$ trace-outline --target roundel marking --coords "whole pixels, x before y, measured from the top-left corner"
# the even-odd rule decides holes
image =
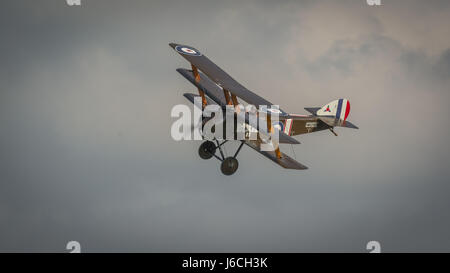
[[[273,108],[269,108],[266,110],[273,113],[277,113],[278,114],[282,113],[279,109]]]
[[[176,51],[182,54],[193,56],[201,56],[202,54],[197,50],[195,48],[183,45],[179,45],[175,47],[175,49]]]
[[[280,121],[276,122],[274,122],[273,125],[273,127],[277,129],[277,130],[281,132],[284,131],[284,124]]]

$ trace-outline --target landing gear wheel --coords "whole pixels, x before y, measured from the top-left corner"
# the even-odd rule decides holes
[[[198,151],[199,155],[202,159],[210,159],[215,153],[216,149],[216,145],[211,141],[205,141],[205,142],[201,144]]]
[[[224,159],[221,164],[221,170],[224,175],[231,175],[235,173],[238,168],[238,161],[236,158],[232,157],[228,157]]]

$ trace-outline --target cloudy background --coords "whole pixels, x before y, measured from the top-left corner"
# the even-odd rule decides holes
[[[78,240],[85,252],[111,251],[178,252],[366,252],[367,241],[378,240],[385,252],[450,251],[449,178],[450,144],[450,1],[383,0],[381,7],[369,7],[365,0],[331,1],[148,1],[82,0],[82,7],[68,7],[64,0],[28,1],[9,0],[2,3],[0,17],[0,251],[64,252],[67,241]],[[167,45],[171,41],[195,46],[244,85],[290,112],[304,114],[303,107],[320,106],[339,97],[349,98],[352,106],[349,120],[359,126],[361,130],[337,129],[338,138],[327,131],[298,137],[302,144],[294,147],[296,158],[311,169],[305,171],[284,170],[247,147],[239,154],[240,168],[233,177],[225,177],[220,173],[218,161],[202,161],[197,154],[199,142],[175,142],[170,138],[171,108],[176,104],[187,103],[181,93],[196,90],[174,70],[190,65]],[[282,150],[293,156],[291,146],[284,146]]]

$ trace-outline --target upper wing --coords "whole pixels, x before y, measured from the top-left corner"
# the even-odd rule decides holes
[[[200,76],[200,80],[197,82],[194,75],[192,71],[187,69],[182,68],[178,68],[177,71],[178,72],[185,78],[201,90],[209,97],[217,103],[215,104],[221,105],[219,106],[225,107],[227,104],[223,91],[213,82],[205,76],[202,72],[198,72]]]
[[[266,105],[269,107],[274,104],[261,97],[247,89],[235,80],[229,75],[214,63],[196,49],[189,46],[172,43],[168,44],[173,48],[183,57],[193,65],[199,69],[211,79],[211,80],[224,89],[234,94],[242,99],[248,103],[259,107],[259,105]],[[280,109],[281,115],[286,115],[287,113]]]
[[[195,78],[191,70],[183,69],[180,68],[176,70],[184,77],[201,90],[209,97],[219,105],[225,108],[226,102],[222,90],[208,78],[203,76],[203,74],[199,71],[200,77],[200,81],[196,82]],[[300,142],[293,138],[283,133],[284,132],[279,132],[279,143],[296,144],[300,144]],[[259,132],[265,135],[271,135],[267,130],[264,130],[258,126],[258,123],[254,121],[249,118],[248,113],[245,117],[245,122],[253,127],[258,129]]]

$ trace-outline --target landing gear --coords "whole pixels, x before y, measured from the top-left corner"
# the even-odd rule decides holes
[[[231,175],[235,173],[238,168],[238,161],[236,158],[232,157],[228,157],[224,159],[221,164],[221,170],[224,175]]]
[[[236,158],[242,147],[245,142],[241,140],[241,144],[235,153],[234,156],[225,158],[225,156],[221,146],[227,142],[225,139],[221,144],[218,140],[215,140],[217,145],[211,141],[206,141],[200,145],[198,152],[200,157],[203,159],[209,159],[213,157],[213,156],[222,162],[220,167],[223,174],[226,175],[230,175],[234,174],[237,170],[239,165],[238,161]],[[220,158],[216,153],[217,148],[220,153]]]
[[[216,147],[214,143],[211,141],[205,141],[205,142],[201,144],[198,151],[199,155],[202,159],[209,159],[214,156],[216,151]]]

